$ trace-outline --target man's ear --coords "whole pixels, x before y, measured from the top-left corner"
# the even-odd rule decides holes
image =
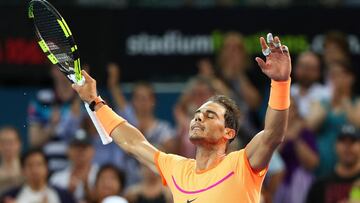
[[[229,139],[227,140],[233,139],[236,135],[235,130],[230,128],[225,128],[225,138]]]

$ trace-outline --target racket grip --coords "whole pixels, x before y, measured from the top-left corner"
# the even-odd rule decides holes
[[[106,145],[112,142],[113,140],[107,133],[100,122],[99,122],[94,113],[89,107],[89,106],[85,101],[84,104],[88,114],[90,117],[99,135],[103,145]]]
[[[81,78],[81,80],[77,81],[76,76],[75,78],[75,74],[70,74],[66,76],[68,77],[68,79],[73,83],[78,85],[81,86],[85,83],[85,79],[83,75]]]

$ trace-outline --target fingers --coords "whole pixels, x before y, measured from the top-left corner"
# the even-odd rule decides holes
[[[273,41],[274,43],[274,39],[272,33],[268,33],[267,36],[267,40],[268,46],[269,46],[272,51],[275,47]]]
[[[264,38],[265,37],[260,37],[260,43],[262,50],[264,50],[268,48],[269,48]]]
[[[270,55],[271,51],[266,42],[265,43],[265,39],[262,37],[260,37],[260,44],[262,48],[262,52],[264,56],[266,56]]]
[[[82,73],[85,79],[85,81],[91,81],[94,79],[84,70],[82,70]]]
[[[282,52],[287,55],[289,56],[290,55],[288,47],[286,45],[282,45],[281,48]]]
[[[268,33],[267,36],[267,42],[270,48],[271,52],[282,52],[281,48],[280,50],[281,44],[280,40],[278,36],[273,37],[272,33]]]
[[[281,42],[278,36],[275,36],[274,41],[273,43],[275,48],[280,48],[281,46]]]
[[[266,38],[266,42],[265,39],[262,37],[260,37],[260,43],[262,50],[263,55],[267,57],[268,56],[273,52],[282,53],[286,52],[287,55],[289,53],[288,48],[284,48],[287,47],[282,45],[279,37],[277,36],[273,37],[272,33],[268,33]]]
[[[80,85],[79,85],[75,83],[74,84],[73,82],[72,87],[77,93],[79,91]]]
[[[266,69],[266,64],[264,60],[259,57],[256,57],[255,59],[259,66],[263,71]]]

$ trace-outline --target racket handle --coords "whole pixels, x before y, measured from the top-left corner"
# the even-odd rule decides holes
[[[85,83],[85,79],[83,75],[81,79],[82,80],[77,81],[75,75],[76,74],[70,74],[66,76],[68,77],[68,79],[73,83],[81,86]]]
[[[88,114],[90,117],[99,135],[103,145],[106,145],[112,142],[113,140],[106,132],[102,125],[98,120],[95,115],[93,111],[90,110],[89,106],[85,101],[84,104]]]

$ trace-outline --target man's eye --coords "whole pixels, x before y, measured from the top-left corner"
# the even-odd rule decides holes
[[[213,117],[214,119],[214,115],[210,114],[208,114],[207,117],[212,119]]]

